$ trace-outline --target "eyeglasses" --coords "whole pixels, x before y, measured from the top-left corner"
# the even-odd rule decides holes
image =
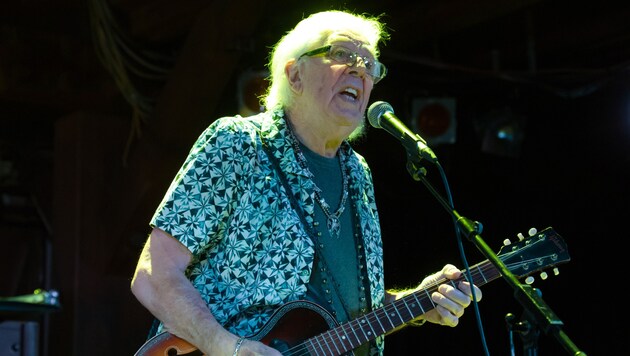
[[[303,53],[298,59],[298,60],[306,56],[311,57],[313,56],[324,55],[331,60],[351,67],[357,64],[358,58],[360,58],[365,66],[367,73],[373,80],[375,84],[384,78],[387,73],[387,69],[385,65],[371,57],[366,56],[362,56],[355,52],[341,45],[328,45]]]

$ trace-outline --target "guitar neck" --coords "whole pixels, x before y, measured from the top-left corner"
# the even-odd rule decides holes
[[[465,279],[464,270],[462,275],[459,279],[453,280],[441,279],[436,281],[427,287],[407,295],[374,311],[368,313],[358,318],[340,325],[306,341],[307,347],[315,351],[315,354],[323,353],[340,355],[356,348],[363,344],[389,332],[409,322],[436,307],[430,296],[440,284],[449,283],[456,289],[459,282]],[[501,273],[487,260],[470,267],[473,283],[478,286],[483,285],[499,277]]]

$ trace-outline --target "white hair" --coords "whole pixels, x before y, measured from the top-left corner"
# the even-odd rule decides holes
[[[336,10],[314,13],[303,19],[291,30],[284,35],[272,49],[268,66],[270,74],[270,85],[265,96],[261,98],[266,108],[270,110],[290,105],[293,93],[290,89],[288,79],[285,74],[285,64],[292,59],[297,59],[300,55],[318,45],[323,45],[332,33],[345,33],[356,34],[366,41],[367,47],[377,59],[379,54],[378,43],[389,38],[384,26],[378,17],[374,17]]]

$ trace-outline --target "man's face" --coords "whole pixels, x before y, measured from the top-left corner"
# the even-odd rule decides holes
[[[373,78],[367,74],[363,58],[373,59],[374,57],[361,41],[347,35],[337,34],[330,37],[326,45],[332,45],[332,51],[308,58],[303,68],[302,77],[304,88],[303,95],[304,103],[309,111],[319,112],[322,117],[326,118],[327,122],[346,127],[352,130],[362,123],[374,82]],[[335,56],[337,50],[358,54],[358,59],[350,66],[346,63],[341,63],[335,60]]]

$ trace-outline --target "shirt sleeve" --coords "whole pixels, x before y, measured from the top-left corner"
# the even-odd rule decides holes
[[[219,119],[207,128],[197,139],[184,163],[175,177],[151,220],[150,225],[166,231],[181,242],[195,255],[199,255],[201,251],[215,245],[224,235],[228,217],[234,205],[239,173],[243,171],[242,164],[243,146],[249,135],[236,129],[231,121]]]

